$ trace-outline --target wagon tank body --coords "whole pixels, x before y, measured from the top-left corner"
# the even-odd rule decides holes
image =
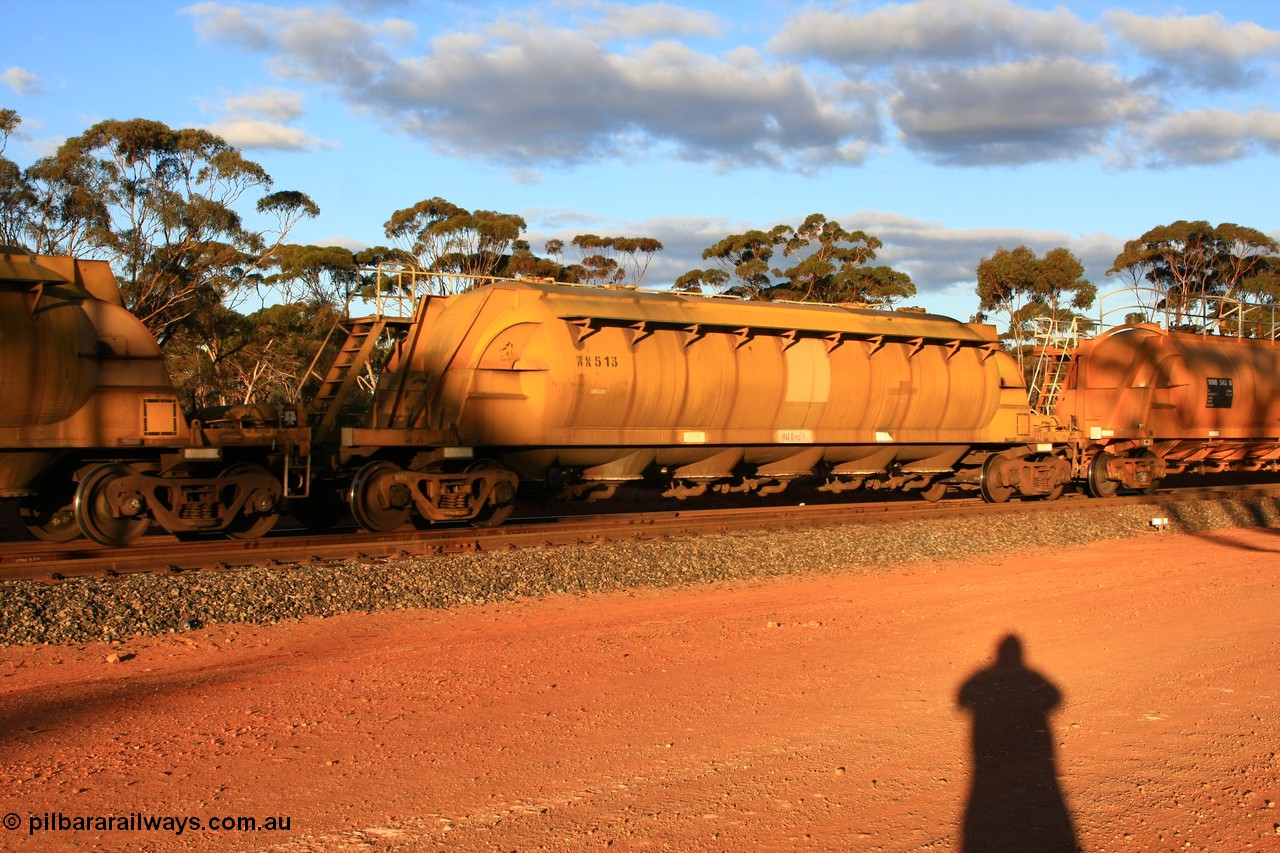
[[[923,314],[826,305],[750,302],[677,293],[503,281],[450,297],[425,299],[411,333],[380,379],[372,425],[376,436],[407,430],[452,434],[455,440],[513,468],[525,480],[557,480],[573,494],[608,497],[619,483],[659,476],[669,497],[687,497],[708,491],[778,491],[798,476],[821,473],[830,492],[863,487],[917,488],[939,497],[948,484],[977,485],[984,455],[1033,439],[1024,383],[1012,358],[1000,350],[992,327]]]
[[[234,536],[259,536],[274,524],[278,506],[289,491],[305,494],[309,437],[306,428],[288,428],[270,407],[245,407],[214,423],[187,422],[157,342],[140,320],[125,308],[108,262],[29,254],[15,247],[0,247],[0,499],[17,499],[25,527],[38,538],[65,542],[84,534],[102,544],[120,545],[140,535],[155,522],[178,534],[221,529]]]
[[[12,252],[0,254],[0,418],[0,498],[26,495],[35,480],[62,450],[173,443],[182,425],[178,402],[158,346],[145,328],[121,305],[107,262],[32,256]]]
[[[1133,481],[1133,460],[1147,460],[1152,479],[1191,468],[1206,470],[1257,470],[1273,465],[1280,456],[1280,395],[1275,394],[1280,375],[1280,345],[1273,340],[1169,331],[1148,323],[1119,327],[1079,345],[1054,412],[1059,422],[1077,428],[1101,463],[1112,467],[1110,481],[1141,487],[1143,478]],[[1090,480],[1090,491],[1106,493],[1111,489],[1098,471]]]

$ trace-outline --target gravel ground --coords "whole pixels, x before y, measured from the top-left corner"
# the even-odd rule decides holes
[[[621,543],[391,560],[372,564],[349,563],[332,567],[269,567],[223,573],[131,576],[119,579],[79,579],[53,584],[26,581],[4,583],[0,596],[0,645],[124,640],[132,636],[181,632],[212,623],[263,623],[356,611],[404,608],[443,608],[559,593],[580,594],[637,587],[663,587],[810,572],[848,571],[869,573],[927,559],[958,559],[996,552],[1073,545],[1105,539],[1158,535],[1150,523],[1154,516],[1168,517],[1170,530],[1191,533],[1229,527],[1263,526],[1280,523],[1280,498],[1258,498],[1182,501],[1165,498],[1156,505],[1109,505],[1092,503],[1055,512],[1002,517],[998,524],[976,518],[851,525],[793,531],[759,531],[644,543]]]

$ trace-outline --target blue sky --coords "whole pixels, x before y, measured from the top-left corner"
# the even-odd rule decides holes
[[[102,119],[144,118],[215,130],[269,170],[277,188],[308,192],[323,212],[294,231],[294,242],[362,246],[388,243],[381,228],[393,211],[437,195],[467,208],[519,213],[535,252],[550,238],[584,233],[658,237],[667,248],[650,267],[644,284],[660,287],[702,262],[700,251],[730,233],[800,221],[815,211],[884,241],[878,260],[910,273],[920,291],[913,304],[965,318],[974,310],[976,264],[1000,247],[1071,248],[1103,292],[1114,286],[1103,274],[1125,241],[1178,218],[1236,222],[1280,238],[1280,5],[1273,1],[1225,3],[1090,2],[1063,4],[1001,0],[919,0],[893,3],[683,2],[644,3],[349,0],[327,3],[9,1],[5,6],[9,34],[0,64],[0,105],[18,111],[24,123],[4,153],[24,167]]]

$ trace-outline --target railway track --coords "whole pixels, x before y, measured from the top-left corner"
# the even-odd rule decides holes
[[[287,528],[259,540],[236,540],[214,537],[185,541],[161,534],[144,537],[127,548],[111,548],[84,541],[63,545],[35,542],[0,542],[0,581],[31,580],[52,582],[81,577],[104,577],[140,573],[219,571],[262,565],[315,565],[408,556],[423,556],[616,541],[634,541],[712,533],[850,524],[981,515],[995,519],[1008,514],[1070,512],[1074,507],[1096,509],[1100,504],[1081,495],[1068,495],[1056,501],[1029,500],[990,505],[967,497],[933,503],[903,500],[856,503],[798,504],[743,508],[691,509],[516,519],[499,528],[485,529],[460,526],[370,534],[353,529],[324,534]],[[1108,499],[1114,505],[1224,498],[1242,494],[1280,496],[1280,483],[1164,489],[1154,495],[1131,495]]]

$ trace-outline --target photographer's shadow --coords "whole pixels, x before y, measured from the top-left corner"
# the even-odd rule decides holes
[[[958,704],[973,716],[972,741],[973,764],[971,793],[962,819],[962,851],[1066,851],[1076,853],[1079,848],[1073,823],[1058,782],[1053,735],[1049,723],[1049,713],[1061,703],[1061,693],[1053,683],[1024,665],[1021,640],[1011,633],[998,643],[995,663],[968,678],[959,689]]]

